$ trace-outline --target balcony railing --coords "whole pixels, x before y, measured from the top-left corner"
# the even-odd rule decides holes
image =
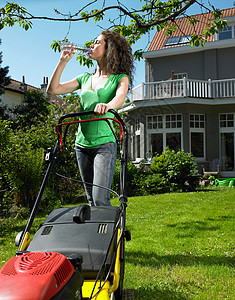
[[[150,99],[175,98],[180,97],[205,98],[222,98],[235,97],[235,79],[213,80],[209,79],[208,81],[198,80],[183,78],[184,79],[171,80],[147,83],[143,83],[139,85],[132,89],[131,94],[131,101],[135,101],[139,100]]]

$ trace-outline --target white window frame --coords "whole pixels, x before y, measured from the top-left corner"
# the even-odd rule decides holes
[[[140,120],[141,119],[137,118],[135,120],[135,133],[140,131]]]
[[[228,39],[234,39],[235,37],[235,24],[228,24],[228,27],[231,27],[232,35],[232,37]],[[229,40],[227,39],[219,39],[219,33],[215,33],[214,37],[214,41],[220,41]]]
[[[190,151],[192,154],[192,148],[191,133],[203,133],[203,157],[195,157],[195,161],[200,162],[205,161],[206,159],[206,140],[205,135],[206,119],[205,114],[200,114],[190,113],[189,116],[189,129],[190,127],[189,134],[189,139]],[[204,125],[204,127],[202,128],[191,127],[190,124],[191,121],[190,118],[191,115],[198,116],[204,116],[204,121],[203,119]],[[195,123],[195,120],[194,121]]]
[[[180,37],[178,36],[176,37],[169,37],[166,42],[165,45],[165,46],[178,45],[180,40]]]
[[[183,121],[182,114],[166,114],[162,115],[158,114],[160,115],[147,115],[146,118],[146,138],[147,152],[150,152],[150,134],[162,133],[163,135],[163,151],[164,151],[167,145],[166,144],[166,134],[169,133],[180,133],[181,135],[180,147],[182,150],[183,142]],[[163,122],[163,128],[153,129],[148,129],[148,117],[152,117],[150,116],[162,116]],[[166,116],[170,116],[175,115],[180,115],[181,117],[181,127],[171,128],[166,128]]]
[[[191,35],[185,35],[187,36],[182,36],[170,37],[168,38],[165,44],[165,48],[166,46],[170,46],[174,45],[174,46],[178,45],[187,44],[189,43],[191,39]]]
[[[220,40],[224,40],[234,38],[234,26],[227,26],[229,27],[224,27],[223,29],[219,31],[218,35],[218,39]],[[231,32],[231,36],[230,38],[220,39],[220,34],[226,33],[227,32]]]
[[[174,80],[183,79],[184,78],[188,78],[188,73],[186,72],[182,72],[180,73],[175,73],[174,76]]]
[[[141,157],[137,157],[137,152],[138,154],[137,147],[137,137],[140,138],[140,118],[136,118],[135,121],[134,133],[135,139],[134,138],[135,144],[135,148],[134,146],[135,152],[135,161],[138,162],[141,160]],[[139,148],[139,152],[140,154],[140,150]]]
[[[191,39],[191,35],[187,35],[185,36],[181,36],[179,42],[179,44],[185,44],[189,43]]]
[[[148,115],[146,119],[147,127],[147,129],[151,130],[152,129],[156,129],[154,130],[158,129],[162,129],[163,128],[163,116],[161,115]],[[149,124],[148,122],[148,118],[151,118],[152,119],[151,123],[154,124],[153,122],[153,118],[156,117],[157,121],[156,126],[156,128],[148,128]],[[158,125],[162,124],[161,125],[161,126]],[[161,118],[162,120],[160,120]]]
[[[234,176],[235,168],[235,112],[230,112],[232,113],[223,113],[219,114],[219,150],[220,160],[222,161],[221,144],[221,134],[224,133],[233,133],[234,135],[234,170],[232,171],[223,171],[223,176]],[[221,115],[233,115],[233,126],[227,126],[221,127],[220,119]]]

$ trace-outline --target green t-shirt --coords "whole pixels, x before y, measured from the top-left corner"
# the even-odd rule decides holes
[[[117,88],[121,79],[128,75],[122,74],[111,74],[102,88],[97,89],[93,91],[91,88],[91,78],[92,74],[85,73],[77,77],[77,80],[81,89],[81,107],[80,111],[87,111],[94,110],[96,105],[99,103],[108,103],[115,97]],[[110,142],[115,142],[115,138],[109,126],[106,121],[94,121],[92,122],[79,123],[78,132],[76,138],[75,144],[83,148],[94,148],[100,145]],[[114,117],[112,113],[107,113],[105,116],[103,115],[97,117],[97,118],[108,117]],[[92,119],[94,115],[88,115],[86,116],[82,116],[81,119]]]

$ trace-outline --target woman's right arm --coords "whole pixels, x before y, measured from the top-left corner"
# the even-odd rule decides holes
[[[68,61],[73,57],[74,53],[73,51],[67,52],[69,51],[63,51],[61,55],[60,59],[50,79],[47,89],[47,93],[51,95],[57,95],[69,93],[74,91],[79,88],[79,85],[76,78],[72,79],[72,80],[67,82],[61,83],[60,82],[61,75]]]

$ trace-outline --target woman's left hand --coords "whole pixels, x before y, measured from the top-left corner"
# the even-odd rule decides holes
[[[105,115],[108,111],[110,108],[108,104],[104,103],[98,103],[95,108],[94,110],[95,114],[95,116],[98,115]]]

